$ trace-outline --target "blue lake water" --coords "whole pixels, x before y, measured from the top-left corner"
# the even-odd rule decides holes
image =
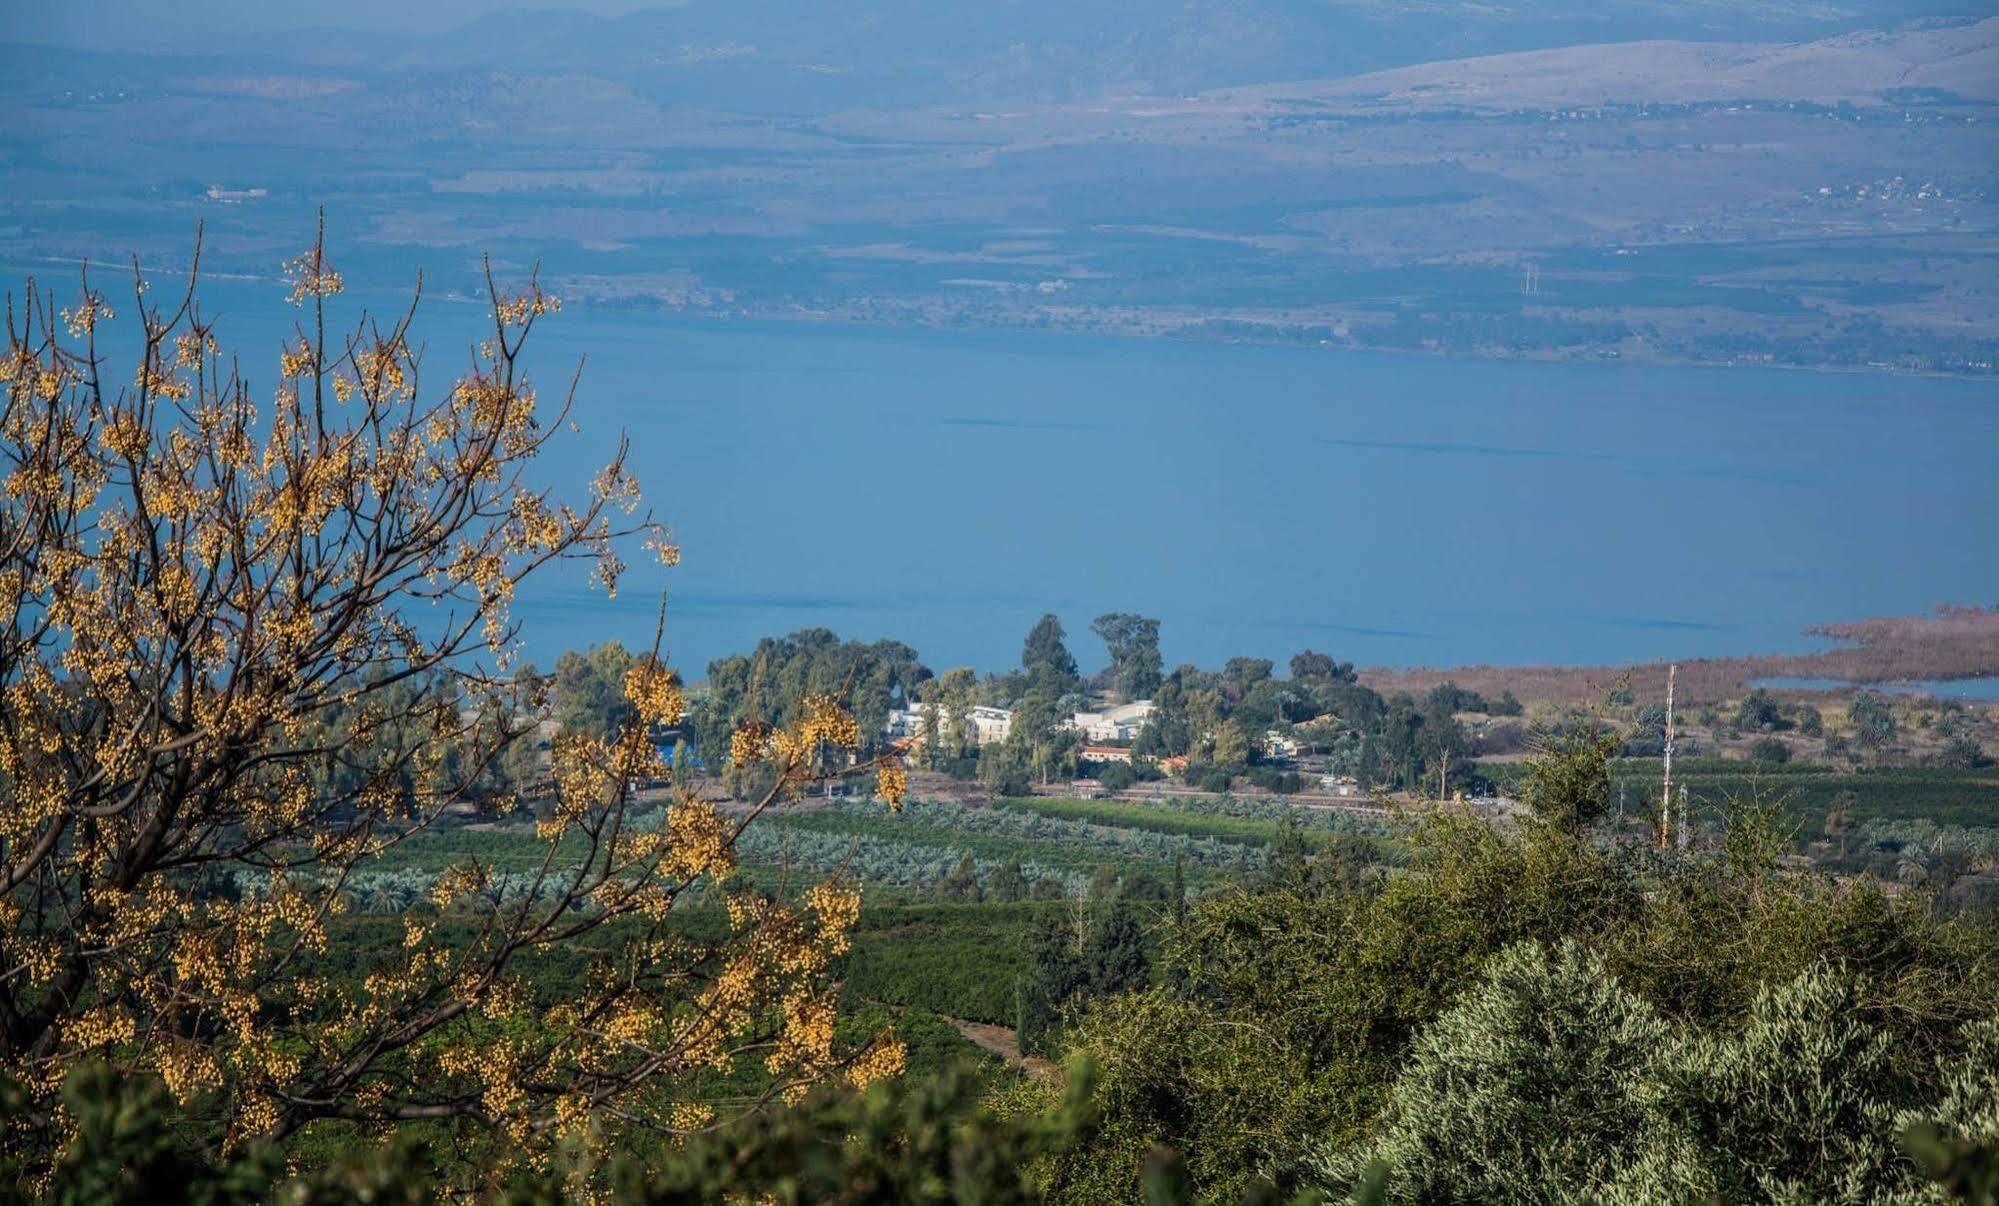
[[[1988,677],[1959,680],[1931,680],[1866,684],[1867,689],[1897,694],[1926,695],[1941,699],[1952,699],[1968,701],[1999,701],[1999,678]],[[1777,677],[1753,681],[1751,685],[1775,689],[1809,691],[1841,691],[1853,689],[1856,684],[1837,679]]]
[[[1321,649],[1361,663],[1590,662],[1812,648],[1799,630],[1812,623],[1999,599],[1999,384],[1773,370],[1455,361],[1298,349],[1047,334],[956,334],[794,324],[747,324],[569,310],[548,325],[530,355],[546,386],[587,356],[572,435],[549,466],[579,482],[626,431],[648,500],[681,538],[687,561],[671,578],[674,660],[699,677],[709,658],[804,625],[912,643],[932,666],[1008,667],[1038,614],[1058,612],[1085,667],[1103,660],[1088,621],[1114,608],[1160,616],[1168,664]],[[615,603],[587,593],[579,576],[547,578],[519,601],[532,658],[612,637],[643,644],[653,632],[660,572],[638,570]],[[228,341],[259,352],[276,344],[277,289],[223,284],[209,294]],[[433,304],[426,378],[434,388],[463,363],[472,306]]]
[[[1446,361],[1293,349],[1054,335],[889,333],[845,327],[691,325],[566,315],[546,352],[589,351],[581,409],[587,438],[629,430],[642,480],[687,547],[672,631],[691,668],[765,634],[817,623],[856,637],[900,636],[936,665],[1009,666],[1039,613],[1059,613],[1086,664],[1100,660],[1087,622],[1113,608],[1160,616],[1167,659],[1213,664],[1236,653],[1282,659],[1307,646],[1365,663],[1599,661],[1812,647],[1799,630],[1816,621],[1925,610],[1938,601],[1999,602],[1999,387],[1982,383],[1775,371]],[[566,592],[539,605],[560,631],[650,634],[645,607],[609,608]]]

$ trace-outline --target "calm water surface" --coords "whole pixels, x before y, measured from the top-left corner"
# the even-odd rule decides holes
[[[1489,363],[1201,343],[1033,334],[939,334],[786,324],[734,324],[571,309],[540,333],[532,357],[546,385],[588,356],[572,435],[549,469],[580,478],[627,431],[647,498],[679,534],[687,559],[672,579],[671,646],[689,670],[769,634],[820,624],[849,637],[906,639],[934,666],[1007,667],[1040,612],[1059,613],[1085,666],[1102,662],[1087,622],[1113,608],[1160,616],[1168,664],[1318,648],[1361,663],[1588,662],[1810,648],[1800,629],[1812,622],[1923,610],[1940,601],[1999,603],[1999,384],[1769,370]],[[583,590],[580,575],[548,578],[520,601],[533,658],[610,637],[650,640],[660,575],[642,571],[612,603]],[[209,294],[233,341],[248,349],[274,348],[273,288],[222,285]],[[426,378],[434,388],[463,363],[472,307],[433,303]]]

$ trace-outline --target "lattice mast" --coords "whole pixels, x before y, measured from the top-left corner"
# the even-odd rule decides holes
[[[1669,665],[1668,692],[1666,718],[1666,735],[1663,753],[1663,777],[1660,846],[1662,850],[1669,848],[1672,831],[1672,764],[1675,745],[1675,715],[1674,692],[1677,666]],[[1683,827],[1685,823],[1683,811],[1681,822]]]

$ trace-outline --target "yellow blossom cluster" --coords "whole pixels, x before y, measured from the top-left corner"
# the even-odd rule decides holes
[[[827,953],[835,956],[845,953],[848,948],[848,933],[859,918],[861,900],[859,891],[831,880],[814,886],[806,895],[806,904],[817,920]]]
[[[145,455],[151,444],[151,433],[141,423],[136,412],[128,410],[115,410],[105,416],[98,435],[99,441],[106,450],[121,460],[136,461]]]
[[[655,534],[648,537],[645,546],[647,551],[653,553],[659,563],[668,568],[680,565],[682,553],[680,546],[669,539],[663,534]]]
[[[873,1083],[901,1075],[905,1069],[906,1049],[903,1043],[891,1033],[881,1036],[847,1066],[845,1073],[846,1079],[857,1088],[864,1088]]]
[[[569,529],[547,505],[542,496],[526,491],[516,492],[511,503],[513,525],[509,533],[514,552],[535,553],[550,551],[560,546]]]
[[[401,338],[376,339],[352,352],[352,360],[360,390],[370,400],[405,401],[414,397],[416,375],[412,356]]]
[[[767,1070],[780,1075],[790,1069],[816,1067],[831,1062],[837,1012],[830,992],[799,992],[788,997],[782,1004],[783,1028],[779,1039],[766,1058]]]
[[[505,372],[488,364],[461,378],[451,394],[452,411],[437,416],[429,430],[432,444],[447,444],[459,429],[478,438],[481,447],[486,441],[497,440],[507,455],[525,455],[533,448],[537,432],[535,421],[536,395],[531,388],[510,379]],[[480,456],[478,445],[467,451]]]
[[[561,306],[559,299],[546,293],[536,283],[522,293],[501,297],[495,307],[495,318],[504,325],[514,327],[524,326],[533,319],[560,310]]]
[[[136,1025],[131,1016],[122,1009],[115,1006],[98,1006],[75,1017],[65,1029],[65,1038],[70,1045],[82,1050],[89,1050],[130,1041],[136,1032]]]
[[[715,1113],[713,1105],[697,1102],[678,1102],[668,1110],[666,1125],[674,1131],[689,1132],[706,1127],[714,1121]]]
[[[665,852],[661,860],[661,872],[672,878],[690,879],[705,875],[724,877],[733,867],[732,827],[707,801],[686,797],[670,809],[667,816]]]
[[[878,764],[875,794],[893,810],[900,811],[908,790],[908,774],[906,768],[894,760],[885,758]]]
[[[62,319],[72,339],[84,339],[91,334],[100,320],[115,317],[114,311],[104,303],[101,296],[87,290],[82,300],[76,307],[64,308],[61,312]]]
[[[663,1023],[658,1009],[646,1001],[625,1000],[617,1005],[602,1027],[604,1037],[611,1043],[622,1046],[645,1045],[651,1042]]]
[[[134,386],[142,397],[154,396],[171,401],[179,401],[188,397],[190,390],[188,383],[175,372],[172,367],[157,359],[156,355],[151,354],[135,373]]]
[[[830,695],[808,694],[799,701],[792,722],[781,729],[756,720],[743,721],[732,734],[731,761],[742,766],[766,760],[778,767],[785,784],[812,778],[824,754],[853,750],[860,742],[859,726],[852,714]]]
[[[221,1086],[222,1070],[209,1049],[197,1043],[176,1038],[163,1040],[157,1052],[155,1068],[170,1092],[184,1105],[193,1101],[197,1094]]]
[[[439,910],[448,907],[453,901],[466,894],[479,891],[487,885],[489,878],[487,868],[476,862],[468,862],[455,865],[439,875],[433,884],[429,896]]]
[[[854,716],[830,696],[813,694],[804,697],[799,704],[800,719],[797,726],[798,740],[804,744],[824,744],[841,748],[851,748],[859,745],[859,728]]]
[[[322,248],[316,247],[286,262],[283,270],[290,287],[287,299],[294,305],[299,305],[309,298],[324,298],[340,294],[344,288],[344,277],[327,263]]]
[[[775,730],[767,722],[747,720],[737,726],[731,736],[730,760],[737,765],[747,765],[760,761],[765,757]]]
[[[644,724],[669,726],[679,724],[684,711],[684,702],[677,673],[658,661],[648,658],[635,663],[627,673],[624,684],[625,697],[633,704],[639,718]]]
[[[471,1078],[481,1086],[480,1101],[487,1113],[496,1118],[507,1118],[525,1099],[525,1091],[519,1082],[521,1053],[511,1041],[501,1040],[455,1047],[442,1052],[437,1061],[440,1070],[447,1076]]]
[[[636,478],[621,461],[615,461],[603,468],[593,480],[591,488],[594,497],[604,503],[614,503],[629,512],[637,507],[641,500],[641,490]]]
[[[306,376],[315,371],[318,361],[317,349],[309,342],[302,339],[296,344],[288,345],[281,350],[279,371],[282,378],[293,378]]]
[[[176,365],[184,368],[200,366],[205,359],[215,356],[219,351],[219,343],[212,334],[204,330],[191,330],[175,337]]]

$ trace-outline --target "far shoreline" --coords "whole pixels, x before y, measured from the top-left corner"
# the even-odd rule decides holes
[[[1418,349],[1285,335],[1283,325],[1220,315],[1190,315],[1173,322],[1107,319],[1095,322],[1012,321],[956,322],[927,320],[919,315],[900,320],[880,312],[857,316],[831,309],[749,305],[734,307],[689,307],[641,293],[622,300],[587,297],[563,298],[571,312],[622,316],[659,315],[678,321],[722,325],[744,323],[826,328],[842,327],[891,333],[1076,336],[1375,355],[1414,360],[1478,363],[1629,366],[1737,370],[1771,370],[1980,383],[1999,382],[1999,364],[1984,371],[1957,371],[1884,365],[1685,357],[1638,348],[1581,347],[1514,352],[1502,349]],[[38,260],[10,260],[0,264],[9,275],[24,277],[41,269],[82,269],[84,261],[54,257]],[[202,279],[283,288],[282,277],[268,273],[203,269]],[[485,305],[484,299],[465,291],[447,289],[425,293],[425,300],[450,305]],[[184,273],[185,263],[147,265],[148,274]],[[1215,324],[1238,324],[1270,332],[1212,330]],[[99,266],[112,272],[130,270],[107,262]],[[561,296],[559,281],[551,289]],[[406,298],[407,291],[388,290]]]
[[[1359,680],[1376,691],[1421,693],[1447,682],[1494,697],[1509,689],[1524,702],[1545,702],[1564,706],[1593,703],[1621,685],[1638,694],[1664,696],[1669,667],[1677,667],[1675,678],[1679,699],[1690,704],[1718,703],[1743,693],[1752,682],[1773,679],[1825,680],[1846,685],[1834,691],[1904,683],[1979,680],[1999,677],[1999,608],[1941,606],[1931,615],[1881,617],[1810,626],[1804,634],[1836,642],[1832,647],[1803,654],[1756,654],[1600,665],[1521,664],[1512,666],[1479,664],[1451,667],[1364,667]]]

